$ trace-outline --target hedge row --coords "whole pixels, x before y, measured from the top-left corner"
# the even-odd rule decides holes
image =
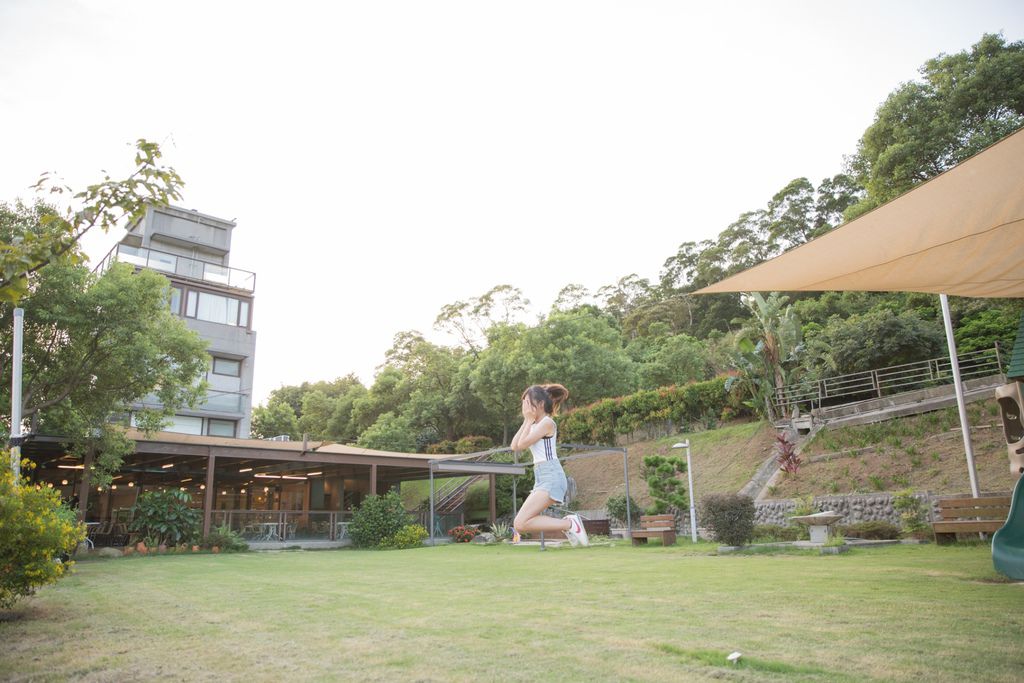
[[[604,399],[566,413],[559,421],[559,437],[561,441],[593,444],[614,443],[617,435],[628,434],[648,424],[670,420],[681,428],[692,424],[705,423],[712,419],[729,419],[749,412],[736,396],[725,390],[727,378],[723,376],[711,380],[638,392],[621,397]]]
[[[427,446],[425,450],[426,454],[469,454],[487,450],[494,447],[494,442],[490,437],[484,436],[471,435],[463,437],[456,441],[444,440]]]

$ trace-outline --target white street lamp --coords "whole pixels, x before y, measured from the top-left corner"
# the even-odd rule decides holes
[[[22,413],[22,370],[24,309],[15,307],[13,322],[12,379],[11,408],[10,456],[15,485],[19,485],[20,479],[21,445],[23,441],[21,429]]]
[[[686,450],[687,470],[689,489],[689,511],[690,519],[691,539],[693,543],[697,543],[697,533],[692,471],[690,452],[690,442],[687,440],[671,446],[674,449],[683,448]]]

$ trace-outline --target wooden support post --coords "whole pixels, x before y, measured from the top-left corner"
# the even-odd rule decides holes
[[[309,526],[309,516],[311,500],[311,493],[312,481],[307,479],[303,488],[303,494],[302,509],[301,522],[303,526]]]
[[[492,526],[496,523],[496,475],[492,473],[488,475],[489,479],[489,519]]]
[[[373,495],[377,494],[377,472],[378,468],[377,464],[370,464],[370,494]]]
[[[210,452],[208,456],[206,479],[205,486],[206,484],[203,512],[203,537],[207,536],[210,533],[215,489],[215,480],[214,476],[215,466],[215,456]]]

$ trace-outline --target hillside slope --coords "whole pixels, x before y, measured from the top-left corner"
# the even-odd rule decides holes
[[[797,474],[780,477],[768,491],[768,498],[792,498],[802,496],[897,490],[907,488],[941,494],[968,493],[970,488],[956,407],[881,423],[821,431],[803,451],[803,464]],[[696,497],[710,493],[739,491],[774,449],[774,430],[765,422],[732,424],[716,430],[672,436],[628,446],[631,495],[642,505],[651,503],[641,472],[643,455],[679,453],[670,446],[686,438],[690,439]],[[1008,491],[1012,486],[997,404],[993,398],[968,405],[979,485],[982,491]],[[624,492],[622,453],[612,453],[566,463],[566,471],[577,481],[579,509],[602,509],[608,496]]]
[[[905,488],[942,494],[969,493],[970,487],[957,409],[951,408],[872,424],[822,431],[803,451],[804,464],[796,475],[781,477],[767,492],[769,498],[788,498],[811,494],[817,495],[899,490]],[[997,403],[994,398],[970,404],[967,408],[980,491],[996,492],[1011,490],[1013,486]]]
[[[683,439],[690,439],[694,475],[694,486],[698,499],[702,493],[738,491],[747,482],[771,451],[775,433],[767,422],[735,423],[715,430],[671,436],[628,446],[630,493],[642,506],[651,503],[641,472],[643,456],[654,454],[686,456],[684,450],[673,451],[671,446]],[[624,492],[624,477],[622,455],[619,451],[565,463],[566,472],[577,481],[577,504],[580,509],[603,508],[608,496]]]

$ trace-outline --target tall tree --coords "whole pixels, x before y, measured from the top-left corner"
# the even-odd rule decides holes
[[[627,346],[627,351],[637,363],[639,388],[650,389],[708,379],[711,373],[707,347],[704,342],[686,334],[668,335],[668,326],[663,323],[655,323],[650,326],[651,333],[648,337],[637,338]]]
[[[920,69],[921,79],[904,83],[892,93],[878,109],[874,121],[861,138],[856,155],[850,159],[850,169],[867,192],[865,198],[847,210],[846,217],[851,219],[907,191],[915,185],[943,172],[1024,125],[1024,40],[1007,44],[1001,35],[987,34],[969,50],[950,55],[942,54],[926,62]]]
[[[526,312],[529,301],[518,288],[505,284],[501,284],[492,288],[480,296],[464,301],[458,301],[445,305],[435,319],[434,328],[454,335],[473,355],[478,355],[481,350],[489,328],[496,324],[510,324],[516,321]]]
[[[572,310],[590,302],[592,297],[588,289],[583,285],[576,283],[570,283],[562,288],[557,295],[553,303],[552,308],[563,311],[567,311]]]
[[[495,325],[488,330],[488,346],[481,355],[470,376],[472,390],[490,413],[496,417],[502,432],[502,444],[508,444],[511,425],[521,417],[520,398],[529,381],[530,370],[534,363],[533,356],[523,347],[522,338],[526,331],[526,325]]]
[[[8,221],[5,225],[4,247],[0,252],[0,302],[15,303],[28,292],[30,275],[54,260],[74,264],[83,262],[83,256],[77,247],[80,239],[96,226],[105,232],[111,228],[139,219],[150,205],[164,205],[180,198],[180,191],[184,184],[173,168],[160,165],[162,154],[157,144],[141,139],[136,142],[135,169],[127,178],[115,180],[105,173],[103,181],[78,192],[61,183],[49,172],[43,173],[34,187],[38,192],[54,196],[71,195],[73,205],[63,212],[48,204],[39,203],[32,210],[36,215],[23,221]],[[11,214],[26,216],[25,206],[17,205]]]
[[[253,409],[251,424],[251,430],[253,438],[268,439],[273,437],[286,435],[293,439],[300,438],[300,430],[299,423],[294,410],[289,403],[281,399],[272,398],[264,405],[260,405]]]
[[[386,354],[388,365],[399,370],[407,379],[411,386],[409,399],[401,414],[408,416],[411,425],[432,435],[434,439],[454,440],[463,434],[472,410],[470,403],[474,400],[468,384],[460,370],[463,360],[468,354],[463,349],[442,346],[429,342],[419,332],[410,331],[397,334],[392,347]]]
[[[141,401],[152,407],[135,415],[139,426],[157,429],[163,418],[200,399],[206,387],[199,380],[209,363],[204,341],[169,311],[169,284],[163,276],[149,270],[136,273],[128,264],[115,264],[99,277],[83,266],[53,263],[30,276],[28,293],[21,302],[25,310],[23,416],[31,425],[31,431],[67,437],[70,449],[79,452],[101,450],[93,476],[97,484],[103,484],[133,445],[109,424],[112,417],[127,413],[132,403]],[[4,368],[10,368],[11,305],[0,305],[0,358]],[[10,415],[10,381],[0,386],[0,413]]]
[[[522,354],[533,362],[526,377],[529,383],[560,382],[570,390],[570,401],[575,405],[582,405],[606,397],[622,395],[636,389],[636,371],[633,362],[622,347],[620,333],[609,316],[592,309],[583,308],[569,313],[553,312],[537,326],[526,329],[520,342]]]
[[[655,296],[655,291],[647,279],[639,277],[635,272],[621,278],[614,284],[601,287],[597,292],[597,296],[603,303],[604,310],[611,314],[616,320],[620,322],[635,309],[652,300]]]

